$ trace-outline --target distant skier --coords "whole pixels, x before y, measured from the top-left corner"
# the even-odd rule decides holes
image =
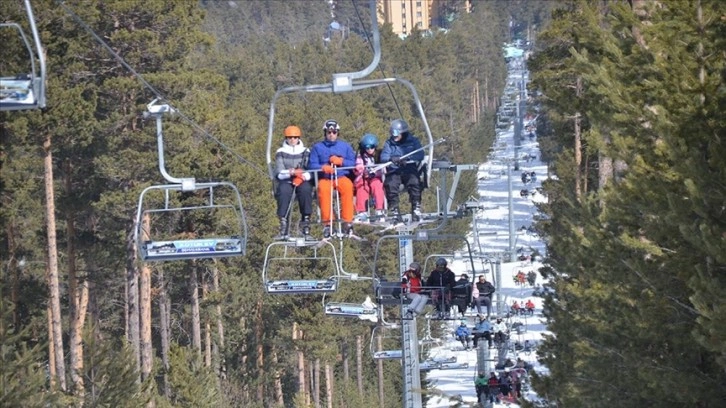
[[[478,292],[478,296],[473,299],[475,305],[477,309],[477,314],[482,314],[481,310],[482,306],[486,306],[487,312],[487,318],[489,318],[491,314],[492,301],[492,297],[495,290],[494,286],[486,280],[485,276],[479,275],[479,280],[476,284],[476,288]]]
[[[476,348],[478,347],[478,342],[481,337],[487,340],[489,348],[492,348],[492,339],[493,329],[491,324],[488,319],[482,316],[479,321],[476,325],[474,329],[473,338],[473,347]]]
[[[465,350],[468,350],[470,347],[470,339],[471,333],[465,322],[461,322],[455,333],[456,338],[461,342]]]
[[[472,286],[467,274],[462,274],[460,279],[456,281],[452,289],[452,304],[458,308],[458,312],[464,317],[468,304],[471,302],[472,294]]]
[[[444,319],[449,317],[451,298],[451,290],[455,283],[455,275],[447,266],[447,262],[445,258],[438,258],[436,262],[436,268],[432,271],[427,280],[426,286],[431,287],[431,296],[432,302],[438,309],[440,319]]]
[[[503,322],[501,318],[497,318],[496,322],[493,327],[494,335],[494,342],[498,344],[502,344],[506,340],[507,336],[507,328],[506,323]]]
[[[422,287],[421,267],[418,262],[413,262],[409,265],[409,269],[404,273],[404,277],[407,287],[407,295],[411,302],[409,305],[406,318],[412,318],[416,315],[422,313],[424,308],[428,302],[429,297],[422,292]]]
[[[481,371],[478,375],[474,382],[475,388],[476,393],[479,404],[483,404],[485,400],[489,398],[489,393],[488,380],[485,375],[485,372]]]

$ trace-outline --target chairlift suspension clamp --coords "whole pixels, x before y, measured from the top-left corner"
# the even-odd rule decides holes
[[[353,90],[353,80],[352,76],[348,73],[340,73],[338,74],[334,74],[333,77],[332,88],[333,86],[333,93],[349,92]]]
[[[172,114],[176,112],[176,110],[168,104],[157,104],[158,97],[150,102],[147,106],[147,111],[144,116],[152,116],[160,115],[166,113],[172,113]]]

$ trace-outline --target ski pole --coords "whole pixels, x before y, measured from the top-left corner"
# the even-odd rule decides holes
[[[337,181],[337,167],[334,165],[332,165],[333,171],[330,181],[331,182],[330,189],[330,200],[329,221],[329,225],[332,233],[333,229],[333,223],[334,201],[333,202],[334,195],[334,191],[336,187]]]
[[[289,225],[289,219],[292,207],[296,197],[296,192],[297,186],[293,184],[293,188],[289,204],[285,214],[285,218],[288,222]]]
[[[399,161],[404,159],[418,152],[441,143],[445,142],[444,137],[433,142],[421,147],[399,157]],[[385,168],[393,164],[392,160],[372,168],[371,172],[376,172]]]

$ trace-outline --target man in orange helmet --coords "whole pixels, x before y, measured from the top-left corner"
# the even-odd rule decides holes
[[[300,227],[301,231],[306,238],[310,237],[310,216],[312,212],[312,186],[310,182],[311,176],[309,172],[304,171],[309,155],[309,151],[304,145],[301,139],[302,133],[299,127],[291,125],[286,127],[283,133],[285,138],[281,147],[276,151],[275,160],[275,175],[278,182],[276,190],[277,214],[280,220],[280,232],[274,239],[281,240],[287,239],[289,235],[289,218],[293,197],[296,195],[301,216]]]

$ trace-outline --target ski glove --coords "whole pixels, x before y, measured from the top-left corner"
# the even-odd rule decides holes
[[[299,168],[295,168],[297,169],[291,170],[291,175],[295,178],[303,178],[303,170]]]
[[[364,172],[365,168],[366,167],[362,164],[358,164],[355,166],[355,170],[356,174],[362,174]]]
[[[335,172],[332,166],[330,165],[324,165],[322,166],[322,170],[325,174],[329,174],[330,175],[334,173]]]
[[[293,186],[298,187],[302,184],[303,184],[304,180],[302,177],[298,177],[297,174],[294,178],[293,176],[292,182]]]
[[[400,156],[392,156],[390,159],[390,160],[392,163],[397,165],[401,163],[401,161],[402,161]]]
[[[343,164],[343,158],[339,156],[331,156],[329,160],[330,162],[330,164],[337,166],[342,166]]]

